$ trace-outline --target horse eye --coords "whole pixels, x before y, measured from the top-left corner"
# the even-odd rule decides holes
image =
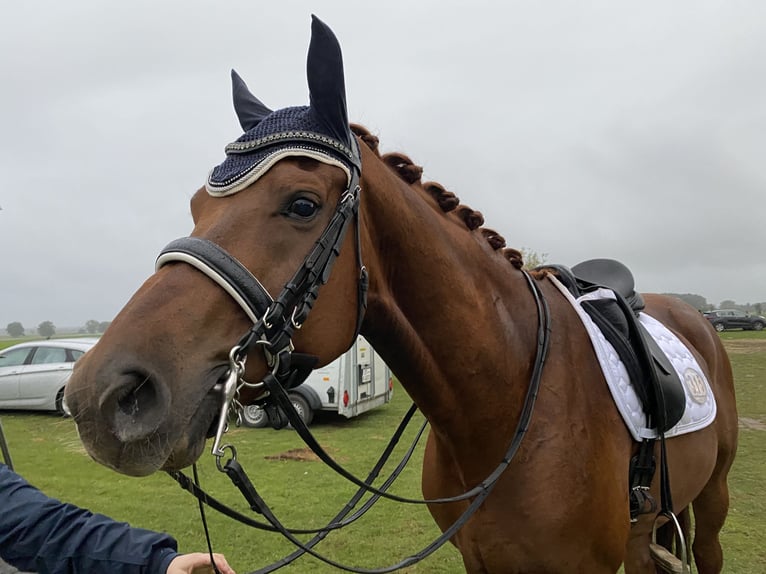
[[[304,219],[309,218],[315,215],[318,209],[318,205],[314,202],[305,198],[300,198],[293,201],[288,208],[288,214]]]

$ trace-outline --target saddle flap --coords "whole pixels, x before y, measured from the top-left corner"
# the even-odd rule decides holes
[[[638,314],[645,306],[642,296],[636,292],[633,274],[627,266],[613,259],[598,258],[582,262],[570,268],[562,265],[546,265],[542,267],[554,272],[576,299],[587,299],[589,294],[597,298],[581,302],[582,306],[614,348],[627,370],[652,426],[657,427],[660,432],[668,431],[682,418],[685,408],[685,395],[681,380],[666,355],[638,320]],[[614,293],[614,298],[598,298],[599,289],[606,289]]]
[[[638,329],[652,362],[653,374],[655,381],[655,398],[657,413],[657,423],[661,431],[667,431],[680,421],[685,411],[686,398],[682,383],[666,354],[662,350],[648,331],[641,323],[637,322]]]
[[[651,419],[651,424],[661,432],[669,430],[682,418],[685,409],[686,399],[681,380],[666,355],[643,325],[638,320],[629,304],[617,294],[614,299],[600,299],[593,301],[583,301],[582,308],[589,314],[604,336],[612,345],[622,361],[643,404],[644,413]]]

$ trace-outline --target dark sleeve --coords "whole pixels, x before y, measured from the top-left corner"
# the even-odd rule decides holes
[[[17,568],[42,574],[98,573],[123,574],[165,574],[170,561],[177,555],[177,542],[168,535],[131,527],[127,524],[114,521],[109,518],[48,497],[4,465],[0,463],[0,557]]]

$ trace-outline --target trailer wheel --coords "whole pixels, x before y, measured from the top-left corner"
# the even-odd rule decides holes
[[[309,426],[313,419],[314,412],[305,398],[296,393],[290,393],[289,397],[293,406],[305,424]]]
[[[253,428],[262,428],[268,425],[268,417],[265,410],[257,405],[248,405],[243,408],[242,417],[242,422],[245,426]]]

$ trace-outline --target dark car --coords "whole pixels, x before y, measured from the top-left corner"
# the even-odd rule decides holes
[[[705,312],[704,315],[718,332],[733,329],[753,330],[760,331],[766,327],[766,318],[758,315],[753,315],[737,309],[722,309]]]

